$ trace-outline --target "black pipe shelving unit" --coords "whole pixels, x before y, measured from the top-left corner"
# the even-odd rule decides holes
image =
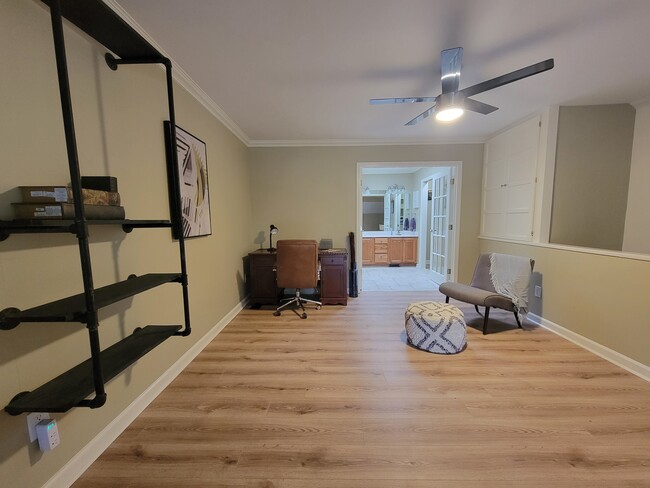
[[[181,209],[179,201],[180,189],[175,130],[166,130],[166,156],[170,220],[86,220],[84,212],[80,174],[63,31],[63,19],[67,20],[111,51],[105,55],[106,64],[114,71],[121,65],[158,64],[165,66],[170,127],[175,127],[172,67],[171,62],[158,51],[101,0],[42,0],[50,10],[68,162],[75,212],[74,220],[0,221],[0,242],[13,234],[74,233],[78,243],[83,287],[82,293],[22,311],[12,306],[0,311],[0,330],[10,330],[24,322],[77,322],[85,324],[88,331],[90,351],[90,358],[32,391],[18,393],[4,409],[14,416],[26,412],[64,412],[75,407],[99,408],[107,401],[104,384],[171,336],[187,336],[191,333],[187,271]],[[179,246],[180,273],[153,273],[140,276],[132,275],[126,280],[99,288],[94,288],[88,228],[93,225],[119,225],[127,233],[137,228],[170,228]],[[179,283],[182,290],[184,325],[151,325],[136,328],[132,334],[103,350],[100,346],[98,313],[99,309],[166,283]]]

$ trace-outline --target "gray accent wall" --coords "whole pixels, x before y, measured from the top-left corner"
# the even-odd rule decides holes
[[[556,159],[555,178],[551,219],[550,242],[554,243],[621,251],[623,244],[635,118],[635,109],[629,104],[574,106],[560,107]]]
[[[647,213],[650,208],[650,193],[647,188],[650,181],[650,99],[644,103],[636,106],[636,114],[629,187],[623,251],[639,253],[650,254],[650,220]]]

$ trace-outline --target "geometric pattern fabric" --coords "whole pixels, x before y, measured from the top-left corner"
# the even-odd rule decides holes
[[[414,347],[437,354],[455,354],[461,352],[466,347],[466,325],[462,311],[453,305],[431,301],[410,303],[405,313],[405,327],[408,340]]]

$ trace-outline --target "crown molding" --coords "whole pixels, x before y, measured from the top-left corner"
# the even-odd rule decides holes
[[[435,141],[428,139],[324,139],[322,140],[253,140],[249,141],[249,147],[322,147],[377,146],[402,145],[408,146],[423,145],[478,144],[484,144],[486,139],[468,139],[464,140],[460,139]]]
[[[166,57],[172,61],[173,68],[172,72],[174,80],[181,86],[242,142],[246,147],[309,147],[376,146],[402,145],[406,146],[421,145],[477,144],[482,144],[486,142],[486,138],[482,139],[470,139],[466,140],[456,139],[433,141],[429,139],[398,138],[394,139],[332,139],[300,140],[251,140],[247,135],[227,114],[169,55],[155,40],[116,0],[104,0],[105,4],[147,41]]]
[[[630,103],[636,109],[638,109],[642,107],[650,104],[650,96],[636,100]]]
[[[195,82],[191,78],[148,33],[144,30],[116,0],[104,0],[104,3],[110,8],[148,42],[164,55],[172,61],[173,69],[172,71],[173,79],[177,82],[218,120],[236,136],[246,146],[250,146],[250,140],[246,134],[206,92]]]

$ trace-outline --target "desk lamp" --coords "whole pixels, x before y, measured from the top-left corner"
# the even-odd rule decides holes
[[[270,246],[268,249],[269,252],[273,252],[275,249],[273,248],[272,241],[272,236],[278,232],[278,228],[274,225],[272,224],[271,223],[269,232]]]

